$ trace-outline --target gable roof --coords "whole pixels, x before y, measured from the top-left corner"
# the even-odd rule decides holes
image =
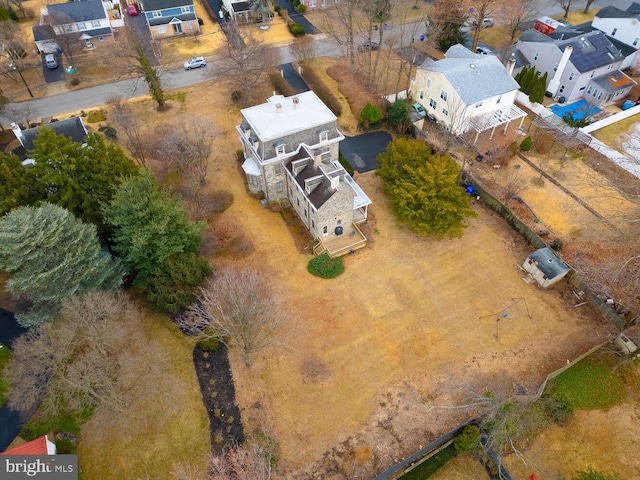
[[[178,7],[186,6],[190,6],[194,4],[193,0],[141,0],[140,3],[142,6],[142,10],[146,12],[151,11],[168,9]]]
[[[278,95],[272,96],[265,103],[242,109],[241,114],[261,142],[280,138],[293,133],[335,122],[337,118],[312,90],[289,97]]]
[[[47,128],[54,131],[58,135],[63,135],[75,142],[79,143],[83,143],[87,133],[81,118],[76,116],[71,118],[24,130],[21,131],[19,139],[27,151],[31,150],[35,148],[34,141],[37,137],[40,128]]]
[[[81,22],[108,18],[101,0],[82,0],[58,4],[47,5],[47,10],[50,16],[53,18],[58,14],[68,17],[75,22]]]
[[[567,46],[571,46],[573,50],[569,60],[579,72],[586,72],[602,66],[615,63],[624,59],[624,55],[601,31],[597,30],[579,35],[572,36],[568,38],[554,38],[531,29],[529,29],[522,34],[518,42],[549,43],[554,44],[560,52],[564,52]]]
[[[446,51],[446,58],[433,62],[426,62],[418,68],[443,74],[465,104],[470,105],[488,98],[508,93],[519,89],[519,85],[511,76],[496,56],[475,54],[463,46],[458,44]]]
[[[3,455],[56,455],[56,449],[55,444],[48,440],[47,436],[44,435],[31,441],[5,451],[0,454]]]
[[[547,247],[543,247],[535,251],[528,256],[528,258],[534,261],[539,270],[543,272],[549,279],[552,279],[559,275],[566,273],[569,269],[567,265],[558,257],[555,254],[552,250]]]
[[[155,26],[159,25],[172,23],[176,23],[175,20],[185,21],[194,20],[196,19],[196,15],[194,11],[193,13],[188,13],[176,15],[172,15],[160,17],[148,18],[149,26]]]
[[[602,18],[634,18],[637,16],[632,13],[628,11],[625,11],[613,6],[608,6],[603,8],[595,14],[595,17]]]
[[[640,15],[640,3],[634,2],[627,8],[627,12],[637,15]]]

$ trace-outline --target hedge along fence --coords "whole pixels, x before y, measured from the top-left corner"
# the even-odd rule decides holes
[[[306,67],[302,68],[301,76],[309,86],[337,117],[342,113],[342,105],[331,89],[326,84],[319,74],[311,67]]]
[[[547,247],[551,248],[546,242],[525,223],[520,219],[506,206],[481,186],[472,178],[462,172],[462,176],[463,180],[471,185],[479,192],[480,198],[485,204],[499,215],[517,232],[531,245],[536,249]],[[572,286],[580,291],[584,292],[585,300],[597,308],[609,321],[612,325],[621,330],[626,326],[626,322],[623,317],[616,312],[607,304],[594,294],[588,284],[571,266],[567,264],[570,270],[566,278]]]
[[[272,84],[273,88],[276,92],[278,94],[288,97],[296,94],[296,91],[282,75],[280,71],[279,71],[269,73],[269,77]]]

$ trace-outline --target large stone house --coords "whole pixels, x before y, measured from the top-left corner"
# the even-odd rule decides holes
[[[241,110],[242,122],[237,128],[243,148],[245,158],[242,167],[246,175],[249,190],[253,193],[263,195],[266,202],[284,202],[292,206],[313,237],[326,246],[329,253],[340,254],[363,245],[364,238],[356,224],[366,221],[370,199],[338,162],[339,143],[344,137],[337,127],[337,118],[311,90],[289,97],[275,95],[262,104]],[[330,245],[334,239],[341,247],[333,250]]]

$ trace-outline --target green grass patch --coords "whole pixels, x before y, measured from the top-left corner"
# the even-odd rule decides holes
[[[7,398],[8,392],[11,386],[7,379],[6,380],[2,374],[3,369],[8,365],[12,358],[11,353],[9,349],[5,344],[0,343],[0,406],[3,405]]]
[[[563,396],[574,409],[606,409],[624,400],[627,394],[626,387],[622,378],[611,371],[608,366],[590,359],[585,359],[567,370],[551,381],[549,393],[556,396]]]
[[[53,417],[46,417],[38,412],[27,422],[20,432],[19,436],[28,441],[33,440],[52,431],[61,432],[68,432],[79,438],[81,431],[82,425],[88,421],[94,413],[94,409],[88,409],[80,415],[63,414]]]
[[[342,257],[332,258],[326,253],[313,258],[309,261],[307,269],[311,274],[321,278],[329,279],[334,278],[342,274],[345,269]]]
[[[457,453],[453,443],[451,444],[439,452],[418,465],[414,468],[397,479],[399,480],[424,480],[428,478],[455,456]]]

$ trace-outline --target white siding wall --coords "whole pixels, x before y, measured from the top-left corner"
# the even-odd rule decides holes
[[[634,47],[640,47],[640,21],[629,18],[603,18],[595,17],[592,22],[592,26],[603,32],[632,47],[634,42],[638,37],[638,43]],[[612,35],[615,29],[615,35]]]

